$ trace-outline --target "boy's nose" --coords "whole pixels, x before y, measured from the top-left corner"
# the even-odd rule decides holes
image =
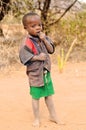
[[[40,30],[41,28],[41,26],[38,26],[35,28]]]

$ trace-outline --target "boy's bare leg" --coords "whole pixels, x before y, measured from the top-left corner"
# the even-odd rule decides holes
[[[32,103],[33,111],[35,119],[33,123],[33,126],[38,126],[38,128],[40,124],[39,117],[39,99],[37,100],[38,99],[33,99],[32,97]]]
[[[50,120],[56,123],[59,123],[56,112],[54,106],[53,99],[52,101],[52,96],[47,96],[49,97],[45,97],[45,102],[49,111],[50,116]]]

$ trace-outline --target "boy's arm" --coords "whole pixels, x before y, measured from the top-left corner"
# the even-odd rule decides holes
[[[54,53],[55,49],[55,47],[53,43],[50,38],[46,36],[43,32],[40,32],[38,35],[39,37],[44,43],[47,49],[50,54]]]
[[[45,37],[43,41],[48,51],[48,53],[52,54],[53,52],[54,54],[55,48],[55,47],[52,41],[47,37]]]
[[[45,53],[41,53],[38,55],[34,55],[31,59],[31,61],[45,61],[47,56],[46,55]]]
[[[25,64],[23,65],[31,64],[31,62],[36,61],[42,61],[46,60],[46,54],[44,53],[40,53],[39,55],[35,55],[30,52],[29,50],[25,49],[24,45],[20,50],[19,52],[19,56],[21,63]]]

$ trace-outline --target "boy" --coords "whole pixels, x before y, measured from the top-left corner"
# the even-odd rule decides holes
[[[52,96],[54,93],[53,85],[51,79],[50,75],[51,67],[50,59],[48,53],[51,54],[54,52],[54,46],[52,42],[42,31],[42,25],[41,20],[38,14],[34,13],[29,13],[25,14],[22,20],[24,28],[28,33],[28,35],[25,40],[24,43],[21,48],[19,54],[21,62],[25,65],[26,65],[27,69],[27,74],[29,78],[30,89],[30,93],[32,96],[32,103],[33,111],[35,119],[34,123],[33,124],[34,126],[38,126],[40,125],[39,112],[39,100],[42,96],[43,97],[45,98],[45,102],[49,111],[50,117],[50,119],[56,123],[58,123],[58,122],[54,106],[52,98]]]

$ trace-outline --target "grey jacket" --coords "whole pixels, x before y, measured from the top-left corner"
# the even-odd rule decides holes
[[[34,52],[33,54],[32,50],[26,48],[25,43],[28,37],[26,38],[23,44],[20,49],[19,54],[20,60],[23,64],[27,66],[26,71],[27,74],[29,78],[29,82],[30,86],[39,87],[43,86],[44,85],[44,81],[43,79],[44,71],[43,73],[44,69],[45,69],[50,72],[51,70],[51,65],[50,58],[48,53],[49,53],[46,48],[43,42],[41,40],[41,48],[40,46],[36,46],[38,45],[37,41],[38,39],[31,36],[29,36],[29,37],[33,42],[35,46],[38,51],[38,55],[39,54],[42,52],[46,54],[47,56],[46,60],[44,61],[37,61],[31,62],[31,58],[34,56]],[[54,50],[54,46],[52,42],[49,38],[46,37],[48,41],[49,41],[53,48],[53,53],[55,49]]]

